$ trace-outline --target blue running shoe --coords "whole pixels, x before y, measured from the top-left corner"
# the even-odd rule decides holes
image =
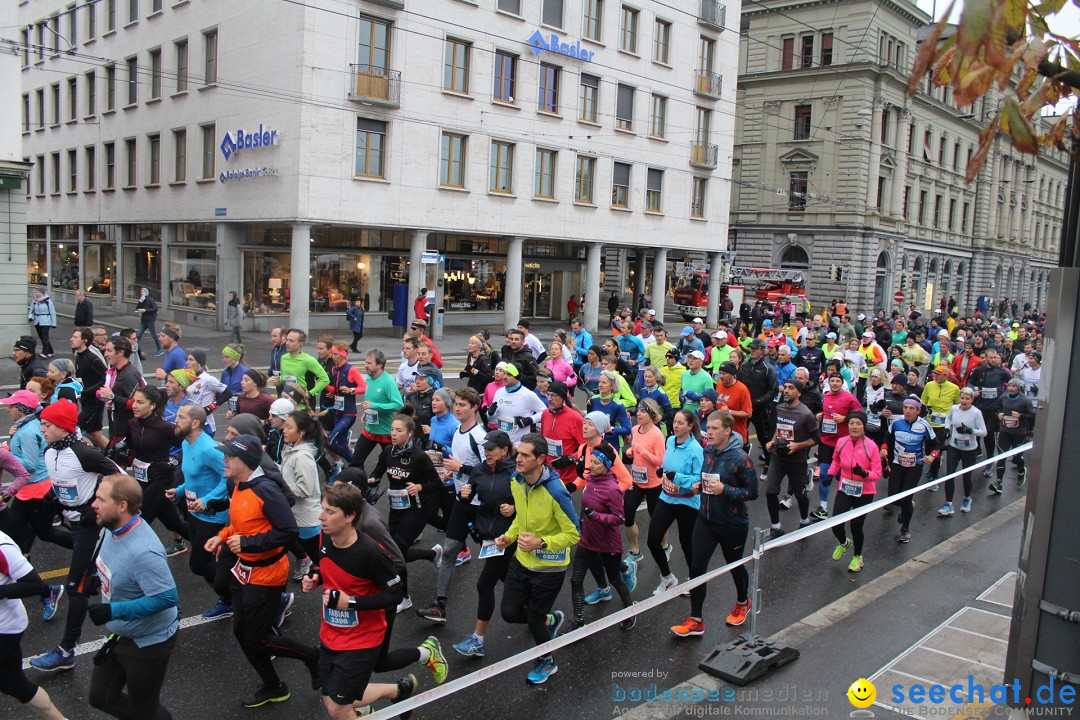
[[[229,617],[234,614],[233,607],[225,602],[222,598],[219,598],[214,606],[202,613],[202,617],[205,618],[210,619],[222,617]]]
[[[637,564],[633,562],[626,562],[622,571],[622,578],[628,589],[631,593],[636,589],[637,581]]]
[[[59,646],[43,654],[35,657],[30,660],[30,665],[36,669],[45,672],[53,672],[72,669],[75,664],[75,657],[73,653],[66,652]]]
[[[624,560],[626,562],[630,562],[637,563],[643,559],[643,555],[640,551],[635,553],[628,551]]]
[[[550,632],[551,639],[556,638],[565,619],[563,611],[556,610],[549,614],[546,624]]]
[[[532,685],[537,685],[545,683],[549,677],[557,672],[558,668],[552,657],[540,658],[535,661],[534,668],[528,673],[527,682]]]
[[[65,589],[63,585],[51,585],[48,597],[42,600],[43,604],[43,622],[49,622],[54,618],[57,612],[59,600],[63,596]]]
[[[456,651],[465,656],[483,657],[485,652],[485,643],[474,634],[470,634],[466,638],[452,646]]]
[[[604,587],[602,588],[598,588],[584,598],[584,603],[587,605],[594,605],[603,602],[609,602],[612,598],[612,591],[610,587]],[[633,566],[632,562],[630,565]]]

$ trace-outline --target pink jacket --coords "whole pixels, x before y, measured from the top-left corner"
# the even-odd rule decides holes
[[[876,493],[876,482],[882,478],[882,467],[879,449],[875,442],[864,436],[860,441],[854,444],[849,435],[837,441],[832,464],[828,470],[829,474],[837,477],[837,487],[840,488],[840,478],[862,481],[863,485],[863,495],[868,495]],[[859,466],[869,474],[866,478],[853,474],[852,470],[855,466]]]
[[[577,378],[572,367],[564,359],[560,358],[550,358],[544,363],[544,367],[551,371],[555,380],[565,383],[570,388],[574,387],[577,383]]]

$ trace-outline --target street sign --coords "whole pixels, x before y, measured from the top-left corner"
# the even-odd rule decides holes
[[[896,304],[900,304],[904,302],[905,298],[905,294],[901,291],[897,291],[894,295],[894,301]]]
[[[423,251],[421,259],[422,264],[436,264],[441,261],[441,255],[436,251]]]

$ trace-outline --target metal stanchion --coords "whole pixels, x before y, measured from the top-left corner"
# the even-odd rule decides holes
[[[755,528],[754,534],[753,561],[749,576],[748,597],[751,601],[749,632],[739,636],[732,641],[715,647],[699,664],[699,668],[709,674],[740,686],[745,685],[764,676],[773,670],[798,658],[799,650],[761,637],[757,634],[757,621],[762,605],[759,584],[760,566],[767,534],[765,529]]]

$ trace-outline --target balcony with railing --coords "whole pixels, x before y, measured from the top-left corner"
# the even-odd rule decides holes
[[[722,75],[704,70],[696,70],[693,92],[698,95],[710,98],[719,99],[721,95],[722,85]]]
[[[718,145],[714,144],[697,142],[691,142],[691,152],[690,165],[697,167],[709,169],[716,169],[718,162]]]
[[[725,29],[726,11],[726,6],[715,0],[700,0],[700,8],[698,16],[698,22],[703,25],[714,29],[721,30]]]
[[[401,72],[373,65],[350,64],[352,75],[352,84],[350,89],[349,98],[355,101],[388,107],[400,107]]]

